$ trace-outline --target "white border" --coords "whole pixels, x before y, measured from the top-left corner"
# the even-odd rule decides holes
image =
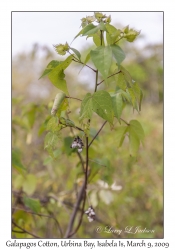
[[[175,190],[174,183],[175,156],[174,149],[174,133],[175,117],[173,112],[174,108],[174,91],[175,87],[174,74],[174,40],[174,15],[174,6],[173,1],[130,1],[112,1],[108,0],[107,2],[100,1],[96,2],[91,0],[87,1],[76,1],[66,0],[64,4],[63,1],[22,1],[8,0],[4,2],[1,0],[0,7],[0,32],[1,36],[0,41],[0,45],[1,53],[0,58],[1,80],[0,99],[1,103],[0,108],[1,119],[0,140],[1,169],[0,180],[0,195],[1,199],[0,212],[1,217],[0,236],[0,243],[1,249],[6,249],[5,242],[11,238],[10,227],[11,229],[11,174],[11,92],[11,68],[10,64],[11,52],[11,11],[50,11],[54,10],[71,11],[132,11],[164,11],[165,25],[164,27],[165,31],[164,36],[165,48],[164,52],[165,78],[165,95],[164,114],[165,130],[164,139],[165,179],[164,187],[165,193],[164,203],[165,213],[165,232],[163,240],[148,240],[152,242],[156,241],[163,242],[169,241],[170,245],[169,249],[175,249],[174,233],[175,211],[174,193],[173,190]]]

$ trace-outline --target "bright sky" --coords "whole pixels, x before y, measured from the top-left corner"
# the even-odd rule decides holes
[[[93,15],[93,12],[12,12],[12,54],[14,55],[21,51],[25,51],[31,49],[33,44],[37,43],[41,45],[45,45],[52,49],[53,49],[52,45],[55,44],[68,42],[70,44],[74,37],[79,32],[81,23],[80,19],[89,15]],[[147,44],[151,44],[163,42],[163,12],[102,12],[107,15],[111,15],[112,19],[111,24],[120,24],[124,27],[129,24],[131,28],[135,28],[137,30],[141,30],[141,33],[144,38],[141,38],[135,41],[135,45],[142,47]],[[79,49],[83,48],[83,41],[85,41],[85,38],[80,38],[73,41],[72,47]],[[87,40],[90,42],[90,39]]]

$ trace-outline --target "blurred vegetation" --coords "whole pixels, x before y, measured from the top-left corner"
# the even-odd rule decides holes
[[[80,238],[163,238],[163,232],[163,110],[163,51],[162,44],[146,46],[142,51],[132,45],[122,44],[122,45],[127,57],[123,64],[132,76],[140,85],[144,92],[144,97],[141,114],[132,111],[130,106],[125,106],[123,117],[128,122],[135,117],[141,122],[145,132],[145,138],[144,145],[139,149],[138,158],[132,158],[129,154],[129,146],[126,138],[122,147],[118,149],[114,131],[112,131],[107,124],[90,149],[90,165],[93,170],[88,187],[89,198],[97,214],[97,220],[90,224],[84,215],[83,222],[75,237]],[[73,137],[69,128],[64,129],[57,147],[54,153],[56,160],[52,159],[44,149],[45,127],[50,116],[50,112],[57,90],[47,78],[37,81],[46,65],[55,58],[62,60],[46,47],[41,47],[35,43],[32,52],[19,54],[13,57],[12,72],[12,154],[13,158],[12,179],[12,200],[13,238],[32,238],[36,236],[47,238],[61,238],[65,233],[72,210],[76,200],[77,191],[82,183],[82,169],[76,153],[69,147]],[[74,64],[65,71],[70,95],[82,99],[86,93],[94,88],[94,75],[88,68],[84,68],[79,72],[82,66]],[[75,100],[70,100],[71,111],[70,118],[78,123],[79,102]],[[102,232],[100,234],[96,232],[97,226],[108,226],[114,229],[123,229],[121,235]],[[123,232],[128,225],[134,228],[140,226],[141,229],[154,230],[154,233],[144,233],[128,234]],[[92,138],[101,126],[103,121],[100,117],[94,115],[90,134]],[[21,227],[35,235],[33,236],[27,233],[19,233]],[[109,90],[114,84],[112,76],[109,81]],[[116,129],[120,124],[116,121]],[[84,49],[83,56],[88,50]],[[88,209],[88,204],[84,207]]]

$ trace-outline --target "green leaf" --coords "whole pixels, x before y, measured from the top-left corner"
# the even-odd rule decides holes
[[[13,148],[12,153],[12,165],[15,169],[21,173],[22,173],[24,169],[26,172],[26,169],[21,162],[20,156],[21,158],[20,152],[18,150],[14,150]]]
[[[125,91],[127,88],[127,84],[123,73],[122,72],[115,75],[115,77],[116,83],[119,88]]]
[[[130,130],[133,130],[136,134],[139,139],[139,140],[143,142],[145,136],[144,131],[142,127],[142,126],[138,120],[131,120],[130,123]]]
[[[49,78],[53,85],[64,92],[68,95],[69,95],[66,82],[64,79],[65,76],[63,71],[69,66],[72,61],[73,55],[70,55],[66,60],[62,62],[51,71],[48,75]]]
[[[85,27],[82,33],[82,36],[87,36],[92,35],[96,33],[100,30],[106,30],[106,28],[103,22],[99,22],[101,23],[97,26],[94,26],[94,25],[90,27],[90,30],[88,26]]]
[[[48,122],[46,128],[46,130],[50,130],[52,132],[59,131],[60,129],[60,127],[58,125],[58,117],[52,117]]]
[[[92,95],[89,93],[87,93],[83,100],[82,100],[80,112],[80,116],[79,119],[81,123],[85,118],[90,119],[91,119],[92,115]]]
[[[23,183],[23,191],[29,195],[32,195],[36,189],[37,181],[37,180],[36,176],[32,174],[28,174],[26,177],[24,182]]]
[[[100,39],[100,30],[105,30],[106,32],[106,26],[105,28],[104,22],[100,22],[99,25],[94,27],[93,29],[89,30],[86,32],[84,33],[83,31],[83,36],[89,36],[93,35],[94,38],[94,35],[98,33]]]
[[[86,26],[86,27],[82,29],[81,33],[78,35],[82,34],[82,36],[89,32],[91,30],[92,30],[98,26],[95,26],[95,25],[91,23]]]
[[[66,95],[64,94],[66,93],[61,92],[57,94],[54,100],[53,106],[51,111],[51,115],[56,115],[57,112],[64,100]]]
[[[115,138],[115,143],[117,147],[121,147],[126,133],[128,128],[127,126],[121,126],[116,129]]]
[[[90,59],[90,51],[86,56],[84,63],[85,65]]]
[[[76,127],[75,126],[74,122],[69,119],[63,118],[65,117],[60,117],[59,120],[60,124],[62,124],[66,126],[72,127]]]
[[[105,24],[107,30],[106,34],[106,38],[108,45],[113,44],[114,44],[117,39],[118,36],[120,35],[121,31],[117,29],[113,26],[107,23],[106,22],[106,26]]]
[[[29,127],[32,128],[34,124],[36,115],[36,108],[34,108],[28,112],[27,115]]]
[[[130,103],[132,103],[131,100],[131,98],[128,92],[121,90],[120,91],[120,92],[122,96],[124,101],[126,101]]]
[[[37,199],[30,198],[26,197],[23,198],[25,206],[31,209],[33,212],[38,213],[39,213],[41,209],[41,205],[39,200]]]
[[[62,72],[58,72],[57,74],[47,76],[49,77],[49,79],[53,85],[57,88],[61,90],[66,94],[69,95],[68,91],[67,86],[66,80],[63,79],[63,70]]]
[[[117,45],[111,45],[112,51],[114,57],[117,62],[118,65],[122,64],[121,63],[125,58],[125,54],[121,48]]]
[[[103,90],[97,92],[95,92],[92,97],[92,101],[93,111],[95,112],[101,117],[106,120],[111,124],[113,124],[114,113],[113,110],[113,105],[111,97],[109,93]]]
[[[106,26],[104,23],[105,22],[100,22],[98,26],[99,26],[99,30],[103,31],[107,31]]]
[[[104,79],[107,79],[108,74],[111,66],[112,60],[112,50],[110,46],[99,46],[101,47],[97,47],[95,50],[91,50],[90,54],[91,56],[91,58],[95,66],[99,71],[102,75]]]
[[[141,90],[138,84],[139,83],[134,82],[132,85],[132,88],[135,94],[135,98],[136,96],[138,103],[140,100]]]
[[[76,54],[79,59],[81,58],[81,55],[79,51],[74,48],[70,47],[71,50]]]
[[[141,111],[141,106],[143,97],[143,93],[141,89],[141,91],[139,103],[139,111]]]
[[[131,119],[130,124],[128,128],[129,136],[130,143],[129,141],[130,153],[130,154],[135,157],[137,154],[139,148],[140,142],[141,140],[142,144],[144,139],[145,134],[144,136],[144,131],[140,123],[138,123],[140,122],[136,120],[132,120]]]
[[[120,65],[120,69],[124,75],[125,79],[129,84],[131,87],[133,83],[132,81],[132,78],[130,74],[124,67]]]
[[[52,132],[48,132],[45,137],[44,142],[44,147],[45,149],[49,147],[55,148],[58,143],[59,139],[58,135]]]
[[[52,60],[47,66],[43,73],[39,79],[40,79],[45,76],[49,74],[54,68],[60,64],[60,62],[56,60]]]
[[[132,88],[128,88],[126,91],[128,92],[131,98],[131,101],[134,108],[135,108],[136,104],[136,99],[135,94]]]
[[[62,111],[63,111],[67,110],[69,106],[68,99],[69,98],[65,98],[59,107],[56,114],[58,118],[59,116],[60,118]]]
[[[99,31],[95,34],[93,34],[93,42],[94,42],[96,46],[101,46],[101,40],[100,35],[100,31]]]
[[[114,115],[119,121],[120,123],[120,118],[123,108],[123,100],[121,94],[122,93],[118,93],[112,96],[112,101],[113,105]]]
[[[97,33],[100,28],[98,24],[98,26],[93,26],[95,27],[85,32],[83,30],[82,36],[86,36],[91,35]],[[87,27],[87,26],[86,25],[86,27]]]
[[[139,139],[136,134],[134,130],[129,126],[128,130],[129,132],[129,147],[130,155],[134,157],[138,155],[137,154],[139,147],[140,143]]]

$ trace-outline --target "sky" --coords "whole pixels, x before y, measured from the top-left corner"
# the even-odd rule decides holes
[[[89,15],[93,16],[94,12],[12,12],[12,55],[15,55],[23,51],[27,51],[31,49],[34,43],[46,46],[53,50],[53,44],[65,43],[66,41],[70,44],[75,36],[80,30],[81,23],[80,19]],[[123,28],[129,24],[130,28],[134,28],[139,31],[141,30],[141,38],[136,40],[134,44],[143,48],[147,44],[154,44],[163,42],[163,12],[102,12],[107,15],[111,15],[112,19],[111,24],[120,24]],[[86,38],[77,39],[73,42],[72,47],[79,49],[81,51]],[[90,39],[87,39],[88,43],[90,43]]]

